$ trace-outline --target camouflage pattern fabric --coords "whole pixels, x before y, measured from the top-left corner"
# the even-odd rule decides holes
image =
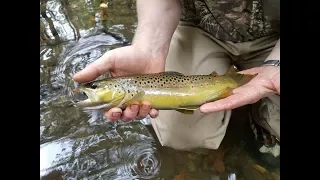
[[[195,26],[207,32],[218,39],[226,41],[239,42],[251,41],[261,37],[277,33],[278,35],[280,32],[280,0],[181,0],[182,4],[182,18],[181,16],[182,25],[186,25]]]

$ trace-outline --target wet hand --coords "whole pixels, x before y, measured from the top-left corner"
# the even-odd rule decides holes
[[[258,73],[258,75],[246,84],[240,87],[233,90],[233,95],[223,99],[213,102],[204,104],[200,108],[201,113],[207,113],[234,109],[248,104],[252,104],[263,98],[276,93],[280,95],[280,67],[267,66],[265,67],[258,67],[246,70],[239,72],[245,74],[254,74]]]
[[[116,120],[120,119],[126,121],[134,119],[136,119],[140,120],[144,118],[148,115],[150,115],[150,117],[154,118],[158,116],[158,111],[152,108],[151,109],[151,104],[148,102],[144,102],[140,103],[132,104],[129,106],[123,111],[119,108],[114,108],[106,112],[105,111],[105,116],[110,120]]]
[[[93,80],[109,71],[112,77],[128,75],[133,74],[140,74],[160,72],[164,70],[164,60],[159,60],[151,54],[145,50],[141,50],[141,49],[132,45],[128,46],[119,48],[111,50],[107,52],[102,56],[98,59],[84,68],[84,69],[77,73],[72,76],[73,80],[80,83],[89,81]]]
[[[73,80],[80,83],[89,81],[93,80],[109,71],[112,77],[128,75],[133,74],[142,74],[162,72],[164,69],[165,63],[164,59],[158,58],[148,51],[132,45],[131,46],[121,47],[107,52],[97,60],[90,64],[81,71],[73,75]],[[119,108],[113,108],[105,112],[105,116],[110,120],[116,120],[120,119],[125,120],[131,120],[137,118],[141,119],[147,116],[148,114],[152,117],[156,117],[159,113],[154,109],[152,109],[150,103],[145,102],[130,105],[123,111]]]

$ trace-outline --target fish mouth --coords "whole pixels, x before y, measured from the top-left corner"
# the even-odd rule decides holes
[[[76,102],[75,104],[76,106],[85,110],[94,110],[106,108],[108,105],[108,104],[100,100],[99,96],[97,95],[95,91],[89,88],[79,88],[74,90],[79,92],[77,92],[78,95],[82,100]]]

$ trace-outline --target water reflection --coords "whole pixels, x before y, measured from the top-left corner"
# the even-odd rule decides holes
[[[117,32],[131,39],[133,37],[133,33],[136,26],[135,1],[132,0],[128,1],[124,1],[114,0],[108,3],[109,8],[100,8],[99,3],[104,1],[79,0],[81,1],[69,0],[40,0],[40,45],[55,46],[61,43],[76,40],[83,36],[84,31],[91,29],[104,29],[110,32]],[[121,21],[121,25],[117,24]],[[119,28],[120,25],[123,28]]]
[[[89,37],[85,37],[74,43],[71,43],[66,46],[64,52],[60,55],[58,64],[52,73],[51,72],[52,77],[51,82],[56,86],[62,88],[61,93],[65,95],[71,96],[72,89],[74,89],[75,85],[71,78],[74,73],[82,69],[88,64],[94,61],[101,56],[105,52],[116,47],[123,46],[126,41],[120,41],[116,39],[110,35],[102,34],[95,35],[90,35]]]
[[[64,159],[68,157],[69,157],[72,152],[72,147],[73,141],[69,139],[65,139],[65,140],[54,141],[46,144],[40,145],[40,176],[42,176],[46,174],[47,173],[47,169],[49,169],[53,167],[58,165],[59,161],[59,159]]]
[[[227,179],[228,172],[235,173],[229,176],[239,178],[249,171],[248,162],[244,167],[244,162],[252,161],[244,152],[243,148],[237,144],[240,140],[228,151],[232,155],[226,156],[226,173],[218,175],[209,156],[216,156],[216,154],[202,154],[177,151],[165,147],[161,147],[154,137],[154,131],[145,125],[148,120],[133,122],[119,122],[115,123],[107,120],[100,111],[81,111],[73,106],[73,96],[72,91],[77,84],[71,79],[72,75],[100,57],[104,53],[112,49],[130,44],[136,27],[135,1],[113,0],[108,1],[78,0],[40,0],[40,7],[40,179],[139,179]],[[101,3],[109,4],[107,8],[100,8]],[[264,177],[256,175],[260,179]],[[237,125],[236,130],[241,126]],[[241,168],[245,167],[246,171]]]
[[[72,91],[76,85],[71,78],[72,74],[82,69],[88,64],[96,60],[105,52],[111,49],[126,45],[130,42],[123,35],[132,38],[135,26],[134,16],[128,16],[128,11],[116,11],[128,6],[115,1],[108,5],[114,7],[112,11],[102,10],[99,6],[99,2],[89,1],[68,1],[64,0],[56,1],[40,0],[40,7],[40,133],[40,176],[44,179],[97,179],[109,179],[142,177],[147,178],[152,177],[159,171],[160,161],[155,151],[154,140],[145,128],[138,121],[136,124],[114,123],[106,120],[100,111],[80,111],[72,105],[73,96]],[[107,21],[107,18],[117,19],[121,18],[122,24],[117,24],[112,21]],[[127,31],[127,33],[120,32]]]
[[[66,178],[86,178],[93,179],[97,178],[110,179],[130,179],[139,178],[149,179],[158,173],[160,165],[160,160],[154,146],[154,139],[147,134],[143,127],[138,124],[136,124],[138,128],[123,126],[125,127],[119,126],[118,128],[105,126],[101,127],[84,129],[80,132],[76,133],[69,138],[63,138],[58,140],[43,144],[40,147],[40,176],[46,175],[54,170],[58,170],[61,171],[62,176]]]

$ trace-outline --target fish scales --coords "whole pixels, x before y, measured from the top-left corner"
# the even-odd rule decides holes
[[[139,88],[145,93],[143,97],[134,100],[133,102],[140,101],[147,101],[151,103],[156,108],[162,109],[166,108],[179,106],[184,105],[199,105],[203,103],[208,99],[210,99],[210,95],[220,91],[224,89],[227,84],[230,87],[234,87],[236,83],[235,80],[210,76],[206,75],[186,76],[176,75],[177,76],[171,75],[162,74],[153,76],[151,75],[134,76],[126,79],[122,78],[116,78],[120,84],[122,84],[123,88],[127,90],[128,98],[134,95]]]
[[[90,89],[92,97],[88,99],[99,99],[103,103],[109,103],[108,108],[113,107],[122,107],[138,102],[147,101],[151,103],[153,108],[166,110],[170,109],[181,110],[195,110],[201,105],[207,102],[211,102],[228,96],[232,94],[232,89],[236,88],[246,83],[256,75],[245,75],[236,73],[234,69],[230,69],[226,74],[219,76],[214,72],[208,75],[194,75],[186,76],[177,72],[166,72],[154,74],[136,75],[121,77],[109,78],[102,80],[91,82],[99,85],[100,89],[94,90],[89,86],[81,89],[87,94]],[[113,99],[119,99],[116,101]],[[91,103],[87,103],[88,106]]]

